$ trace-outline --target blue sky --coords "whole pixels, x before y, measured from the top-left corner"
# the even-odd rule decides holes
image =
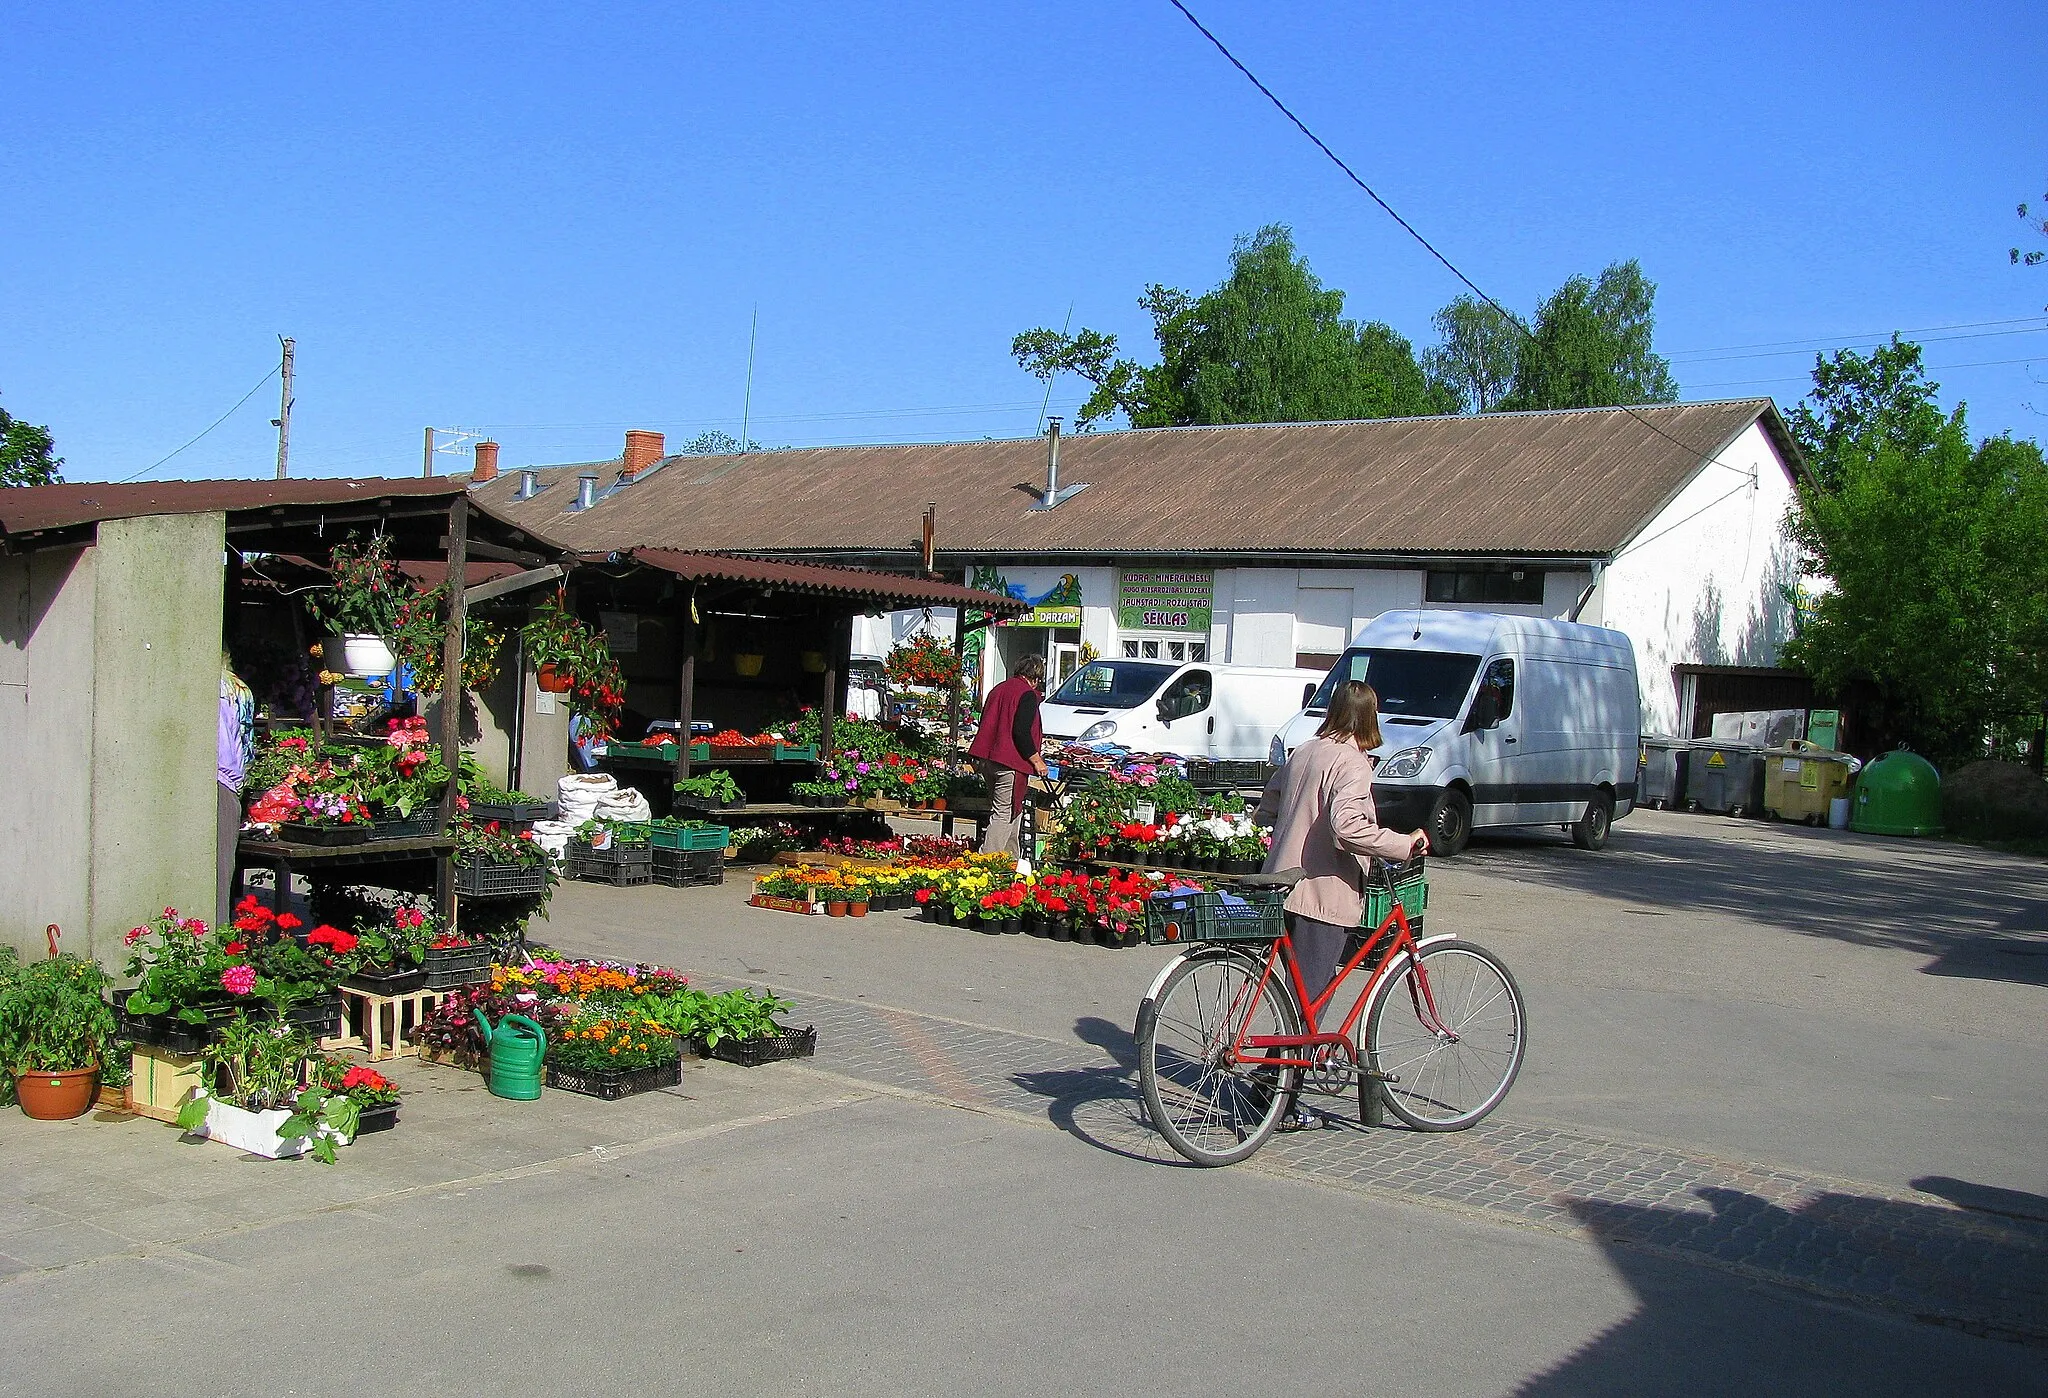
[[[766,445],[1023,435],[1036,429],[1038,388],[1006,355],[1015,331],[1072,317],[1151,351],[1137,295],[1152,280],[1201,290],[1221,278],[1232,237],[1280,221],[1355,317],[1386,320],[1420,345],[1455,284],[1232,72],[1164,0],[1112,4],[615,6],[15,7],[5,21],[8,80],[0,86],[0,407],[52,427],[74,480],[139,473],[225,412],[275,362],[278,333],[298,340],[293,474],[412,474],[425,425],[488,429],[509,465],[616,456],[625,427],[738,430],[751,315],[760,315],[750,434]],[[1406,216],[1500,300],[1526,310],[1567,276],[1633,255],[1658,284],[1659,339],[1688,398],[1802,394],[1810,353],[1761,355],[1785,342],[1870,344],[1876,331],[1961,325],[1923,336],[1946,399],[1967,398],[1976,430],[2048,436],[2048,271],[2010,268],[2017,202],[2048,194],[2048,133],[2039,119],[2048,11],[2037,5],[1395,6],[1191,0],[1192,8]],[[154,476],[268,475],[274,464],[274,383]]]

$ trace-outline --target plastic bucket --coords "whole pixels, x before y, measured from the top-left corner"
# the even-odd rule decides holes
[[[1836,830],[1846,830],[1849,826],[1851,810],[1851,801],[1848,796],[1832,798],[1829,805],[1828,818],[1828,828]]]

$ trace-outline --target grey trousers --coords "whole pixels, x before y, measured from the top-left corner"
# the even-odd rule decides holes
[[[1344,950],[1354,929],[1326,923],[1290,912],[1287,916],[1292,943],[1305,985],[1312,1000],[1328,987],[1341,963]]]
[[[1027,779],[1015,771],[989,762],[983,766],[989,781],[992,805],[981,846],[982,852],[1017,854],[1021,825],[1021,807],[1013,813],[1017,783]]]
[[[232,905],[242,810],[239,794],[217,781],[217,876],[216,927],[225,927],[233,920]]]

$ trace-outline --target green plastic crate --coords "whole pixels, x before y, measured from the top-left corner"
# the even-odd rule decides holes
[[[796,745],[778,744],[774,750],[774,760],[778,762],[815,762],[821,757],[818,745]]]
[[[730,827],[711,825],[693,828],[655,824],[651,832],[652,845],[657,848],[691,851],[724,850],[730,842]]]
[[[1367,885],[1360,924],[1362,928],[1376,929],[1390,916],[1395,899],[1399,899],[1412,931],[1420,932],[1428,899],[1427,876],[1419,872],[1397,882],[1392,894],[1383,886]]]
[[[1237,901],[1227,903],[1224,894],[1192,891],[1155,895],[1146,899],[1145,930],[1147,942],[1160,945],[1215,941],[1273,941],[1285,933],[1284,906],[1287,889],[1256,890],[1233,896]]]

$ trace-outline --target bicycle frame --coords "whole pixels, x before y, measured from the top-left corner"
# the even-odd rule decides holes
[[[1316,1068],[1322,1066],[1314,1057],[1274,1057],[1271,1049],[1317,1049],[1341,1044],[1354,1064],[1363,1064],[1355,1039],[1358,1022],[1391,968],[1404,961],[1415,970],[1409,989],[1422,1024],[1433,1032],[1455,1038],[1438,1015],[1416,940],[1400,903],[1396,901],[1389,914],[1347,963],[1340,967],[1320,996],[1310,999],[1289,935],[1284,933],[1268,950],[1261,976],[1248,993],[1253,1004],[1282,965],[1306,1022],[1306,1032],[1296,1035],[1239,1035],[1229,1051],[1229,1061],[1264,1068],[1285,1067]],[[1319,1028],[1321,1013],[1332,1003],[1351,974],[1388,938],[1385,952],[1337,1032],[1324,1032]],[[1237,1006],[1232,1007],[1231,1019],[1235,1021]],[[1266,1050],[1255,1056],[1247,1050]]]

